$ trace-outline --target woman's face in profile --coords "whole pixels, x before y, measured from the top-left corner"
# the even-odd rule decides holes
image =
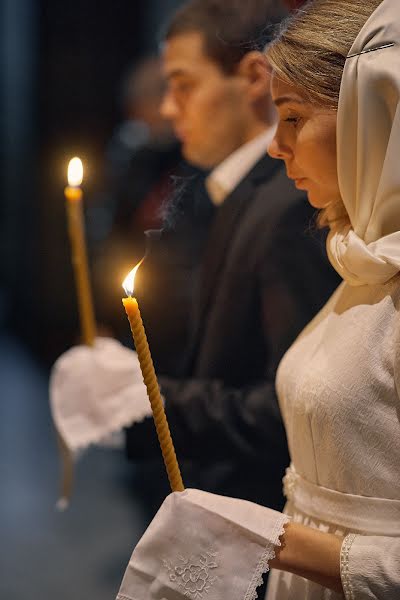
[[[272,81],[272,97],[277,109],[279,117],[277,131],[268,151],[272,157],[284,160],[288,177],[294,180],[297,188],[307,191],[309,202],[316,208],[323,208],[332,201],[337,201],[340,197],[337,173],[336,142],[336,125],[337,111],[312,103],[299,88],[284,82],[273,74]]]

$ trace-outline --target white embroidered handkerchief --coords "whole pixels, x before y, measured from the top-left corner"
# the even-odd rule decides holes
[[[284,525],[289,519],[286,515],[247,501],[220,496],[192,489],[188,489],[168,496],[134,551],[125,573],[117,600],[181,600],[185,598],[193,600],[256,600],[257,588],[262,582],[262,575],[269,570],[268,563],[275,555],[274,548],[280,544],[279,538],[284,532]]]
[[[85,448],[91,444],[98,443],[124,427],[139,421],[152,414],[136,353],[111,338],[96,338],[94,346],[90,347],[82,345],[71,348],[58,359],[53,367],[50,380],[50,402],[53,419],[57,428],[69,450],[74,453]]]

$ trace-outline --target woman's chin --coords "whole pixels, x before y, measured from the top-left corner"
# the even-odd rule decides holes
[[[307,191],[307,195],[309,203],[315,208],[321,210],[325,208],[330,203],[326,201],[326,197],[323,198],[313,190],[312,189],[308,189]]]

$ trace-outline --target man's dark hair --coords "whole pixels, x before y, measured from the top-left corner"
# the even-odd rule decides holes
[[[190,0],[177,10],[168,23],[163,33],[163,37],[166,41],[180,34],[195,32],[202,34],[204,41],[204,50],[207,55],[220,66],[222,70],[229,74],[234,72],[244,55],[253,50],[262,50],[272,37],[276,26],[286,14],[285,9],[279,0]]]

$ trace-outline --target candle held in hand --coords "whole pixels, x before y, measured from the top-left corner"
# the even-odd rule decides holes
[[[133,293],[135,274],[141,263],[138,264],[126,278],[123,284],[127,297],[122,300],[126,313],[128,317],[144,381],[151,406],[156,429],[168,477],[172,491],[183,491],[184,487],[166,416],[163,403],[158,384],[151,355],[139,308],[136,298],[132,297]]]
[[[83,342],[87,345],[93,345],[95,336],[95,320],[89,274],[82,208],[82,191],[80,186],[82,182],[83,174],[82,162],[76,157],[70,160],[68,168],[68,185],[65,189],[66,205],[73,268],[75,279]]]
[[[83,177],[83,167],[80,159],[76,157],[70,160],[68,167],[68,185],[64,191],[66,202],[66,208],[71,249],[71,253],[81,326],[81,335],[83,343],[90,346],[94,345],[95,333],[95,321],[88,267],[82,208],[82,192],[81,185]],[[62,509],[68,505],[72,493],[73,481],[73,457],[61,434],[57,432],[58,442],[62,465],[61,495],[57,506]]]

